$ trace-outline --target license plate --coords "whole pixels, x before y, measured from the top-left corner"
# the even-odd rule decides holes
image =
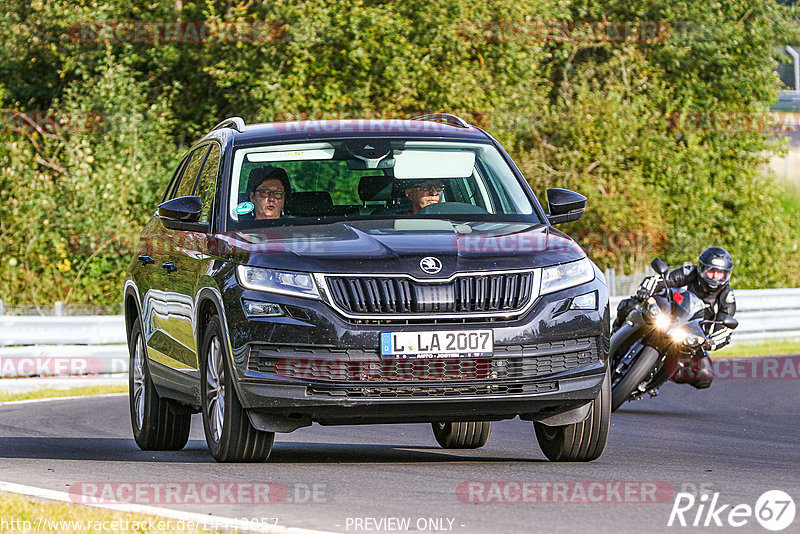
[[[493,350],[493,330],[472,330],[470,331],[438,331],[416,332],[381,332],[381,355],[386,356],[438,358],[461,357],[491,354]]]

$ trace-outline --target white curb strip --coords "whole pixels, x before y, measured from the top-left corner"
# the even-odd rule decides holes
[[[78,395],[59,397],[51,397],[36,399],[30,399],[0,402],[0,407],[10,405],[28,404],[37,403],[59,401],[76,399],[95,398],[115,397],[122,396],[128,396],[128,392],[122,392],[118,393],[114,393],[93,395]]]

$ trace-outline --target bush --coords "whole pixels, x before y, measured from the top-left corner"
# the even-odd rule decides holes
[[[797,249],[800,221],[764,166],[779,144],[757,132],[711,133],[691,129],[691,121],[675,120],[695,111],[763,111],[781,86],[775,72],[774,47],[790,41],[789,9],[776,2],[747,5],[731,0],[711,4],[692,2],[509,0],[481,4],[464,0],[338,0],[285,0],[243,5],[213,2],[149,5],[112,0],[99,6],[57,0],[26,5],[0,0],[0,101],[5,108],[67,114],[78,110],[103,117],[102,130],[85,132],[3,128],[0,133],[0,297],[13,304],[72,302],[106,304],[118,301],[134,238],[154,207],[183,149],[224,116],[241,115],[249,122],[298,118],[393,117],[433,111],[453,111],[486,128],[508,148],[541,199],[548,187],[572,187],[590,198],[585,219],[562,228],[580,240],[597,264],[624,272],[639,271],[657,254],[673,265],[694,259],[703,248],[714,243],[730,249],[736,261],[734,284],[738,287],[792,286],[800,283]],[[128,21],[142,19],[271,23],[274,37],[261,42],[147,43],[70,39],[76,24],[89,21]],[[672,33],[653,38],[608,42],[543,36],[540,22],[584,20],[671,22]]]

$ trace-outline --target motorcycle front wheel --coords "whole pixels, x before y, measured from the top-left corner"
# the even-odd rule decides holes
[[[660,357],[659,353],[655,348],[645,345],[630,365],[626,373],[612,384],[612,412],[616,411],[621,405],[629,399],[631,395],[638,387],[641,383],[650,373]]]

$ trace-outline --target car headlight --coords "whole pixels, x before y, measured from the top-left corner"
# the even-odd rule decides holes
[[[320,298],[317,286],[311,274],[307,273],[259,268],[241,265],[237,269],[237,277],[240,284],[248,289],[315,299]]]
[[[595,276],[593,267],[588,257],[581,260],[545,268],[543,269],[540,290],[541,295],[551,293],[586,283],[592,281]]]

